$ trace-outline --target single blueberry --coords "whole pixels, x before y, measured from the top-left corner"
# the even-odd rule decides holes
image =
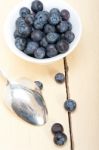
[[[64,52],[68,51],[69,47],[69,45],[65,40],[61,40],[57,42],[56,47],[59,53],[66,53]]]
[[[53,125],[51,129],[52,133],[55,134],[61,132],[65,131],[64,130],[63,127],[60,123],[57,123],[53,124]]]
[[[38,59],[43,59],[45,56],[45,49],[43,47],[39,47],[38,49],[34,51],[34,57]]]
[[[71,112],[75,110],[76,108],[76,102],[73,100],[70,99],[66,100],[64,104],[64,108],[69,112]]]
[[[18,17],[20,18],[17,18],[16,23],[16,27],[18,27],[22,26],[26,24],[24,19],[22,17]]]
[[[31,34],[31,27],[30,27],[26,24],[22,25],[24,26],[20,26],[18,27],[18,31],[21,35],[22,33],[22,36],[27,37]]]
[[[39,81],[38,81],[33,82],[37,84],[36,85],[40,88],[41,91],[43,88],[43,83]]]
[[[68,10],[64,9],[61,11],[61,16],[63,20],[69,20],[70,16],[70,14]]]
[[[35,0],[34,2],[33,0],[31,7],[32,11],[36,12],[36,13],[43,10],[43,3],[41,1],[37,0]]]
[[[72,29],[72,24],[70,22],[66,22],[68,23],[68,31],[71,31]]]
[[[24,49],[24,53],[26,53],[28,55],[33,55],[34,51],[37,50],[38,46],[39,47],[38,43],[31,41],[30,40],[27,44],[27,46],[25,50]]]
[[[63,83],[65,81],[65,77],[63,73],[57,73],[55,76],[55,81],[59,83]]]
[[[22,51],[25,49],[26,45],[26,39],[18,37],[15,39],[15,44],[18,49]]]
[[[31,35],[31,39],[36,42],[38,42],[42,40],[43,36],[43,32],[39,30],[34,30]]]
[[[46,48],[48,45],[48,43],[45,37],[40,41],[40,44],[41,46]]]
[[[38,30],[42,30],[44,26],[44,23],[43,23],[38,20],[34,20],[34,28]]]
[[[75,36],[73,32],[69,31],[68,30],[65,34],[66,41],[70,43],[74,40]]]
[[[56,133],[54,137],[54,143],[57,145],[61,146],[65,144],[67,140],[67,138],[66,134],[65,134],[61,132],[57,133]]]
[[[51,32],[47,34],[46,38],[49,44],[50,42],[52,44],[57,42],[59,38],[59,34],[57,33]]]
[[[55,26],[48,24],[47,23],[44,27],[44,31],[46,34],[51,32],[55,32],[56,31]]]
[[[14,38],[21,37],[25,37],[23,36],[22,35],[22,33],[21,35],[17,29],[16,29],[14,33]]]
[[[25,18],[25,22],[29,25],[33,25],[34,21],[34,16],[31,14],[27,15]]]
[[[26,7],[22,7],[20,10],[20,16],[24,18],[29,14],[30,14],[30,10]]]
[[[48,45],[46,54],[48,58],[50,58],[56,56],[58,53],[55,47],[55,45],[51,44],[49,45]]]
[[[50,13],[49,19],[49,23],[52,25],[57,25],[61,20],[60,15],[56,13],[52,13],[51,15]]]
[[[58,32],[63,33],[67,31],[68,29],[68,25],[67,21],[61,21],[59,25],[57,25],[57,28]]]

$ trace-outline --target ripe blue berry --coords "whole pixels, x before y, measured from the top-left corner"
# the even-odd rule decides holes
[[[27,44],[27,46],[25,50],[24,49],[24,53],[26,53],[28,55],[33,55],[34,51],[37,50],[38,46],[39,47],[38,43],[31,41],[30,40]]]
[[[31,35],[31,39],[36,42],[38,42],[42,40],[43,36],[43,32],[39,30],[34,30]]]
[[[29,14],[30,14],[30,10],[26,7],[24,7],[20,9],[20,16],[24,18]]]
[[[72,29],[72,24],[70,22],[66,22],[68,23],[68,31],[71,31]]]
[[[67,100],[66,100],[64,104],[64,108],[69,112],[73,112],[76,108],[76,102],[73,100],[69,99]]]
[[[52,13],[51,15],[50,13],[49,19],[49,23],[52,25],[57,25],[60,21],[61,20],[60,15],[56,13]]]
[[[26,24],[24,19],[22,17],[18,17],[20,18],[17,18],[16,23],[16,27],[18,27],[22,26]]]
[[[64,130],[63,127],[60,123],[57,123],[53,124],[53,125],[51,129],[52,133],[55,134],[61,132],[61,134]]]
[[[45,37],[40,41],[40,44],[41,46],[46,48],[48,45],[48,43]]]
[[[57,42],[56,47],[59,53],[64,53],[69,49],[69,45],[65,40],[61,40]]]
[[[57,73],[55,76],[55,78],[56,82],[61,83],[63,83],[65,81],[65,77],[63,73]]]
[[[70,14],[68,10],[64,9],[61,11],[61,16],[63,20],[68,20],[70,18]]]
[[[34,51],[34,57],[38,59],[43,59],[45,56],[45,49],[43,47],[39,47],[38,49]]]
[[[26,24],[23,25],[18,27],[18,31],[21,35],[22,33],[22,36],[27,37],[31,34],[31,27],[30,27]]]
[[[50,14],[57,13],[55,14],[60,14],[60,10],[57,8],[53,8],[50,10]]]
[[[18,38],[15,39],[15,44],[18,49],[22,51],[25,49],[26,45],[26,39],[18,37]]]
[[[56,133],[54,137],[54,143],[57,145],[61,146],[65,144],[67,140],[67,136],[63,133],[61,132],[57,133]]]
[[[43,3],[41,1],[37,0],[35,0],[34,2],[33,0],[31,7],[32,11],[36,12],[36,13],[43,10]]]
[[[68,25],[67,21],[61,21],[59,25],[57,27],[58,32],[63,33],[67,31],[68,29]]]
[[[66,41],[69,43],[70,43],[74,40],[75,36],[73,32],[69,31],[68,30],[65,34]]]
[[[51,24],[46,24],[44,27],[44,31],[46,34],[51,32],[55,32],[56,31],[55,26],[49,25]]]
[[[22,33],[21,35],[17,29],[16,29],[14,33],[14,38],[21,37],[25,37],[23,36],[22,35]]]
[[[34,21],[34,15],[32,14],[30,14],[25,17],[25,22],[29,25],[33,25]]]
[[[59,34],[57,33],[51,32],[47,34],[46,38],[49,44],[50,42],[52,44],[57,42],[59,38]]]
[[[58,53],[55,47],[55,45],[51,44],[49,45],[48,45],[46,54],[48,58],[50,58],[56,56]]]

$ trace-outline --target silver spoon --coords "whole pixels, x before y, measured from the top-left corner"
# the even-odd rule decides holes
[[[6,75],[1,69],[0,71],[0,75],[6,80],[5,97],[5,101],[8,108],[14,112],[25,121],[34,125],[44,125],[46,123],[47,119],[48,112],[47,111],[46,105],[40,90],[35,83],[29,80],[30,79],[22,78],[21,79],[14,81],[9,81],[9,80]]]

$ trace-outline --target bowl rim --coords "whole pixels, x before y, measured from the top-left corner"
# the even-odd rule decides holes
[[[25,2],[25,3],[29,3],[30,1],[30,0],[29,1],[27,0],[23,0],[20,2],[14,7],[13,8],[8,15],[5,22],[4,27],[4,34],[5,40],[7,44],[8,48],[9,46],[10,51],[11,51],[17,56],[22,59],[32,63],[43,64],[45,64],[52,63],[61,59],[65,57],[71,53],[73,51],[74,51],[78,44],[81,38],[82,30],[82,25],[80,17],[75,9],[69,4],[63,0],[61,0],[62,2],[63,1],[67,7],[69,7],[73,12],[76,16],[78,20],[79,24],[79,35],[76,39],[76,43],[73,45],[72,46],[68,51],[62,54],[60,54],[51,58],[39,59],[29,56],[23,52],[19,50],[16,48],[18,50],[14,50],[14,48],[12,48],[12,47],[9,43],[8,37],[6,36],[7,34],[6,35],[7,31],[6,33],[7,29],[7,26],[10,16],[12,16],[12,13],[16,11],[14,10],[17,10],[20,6],[21,5]],[[61,1],[60,0],[56,0],[58,1],[56,2],[60,2]],[[32,3],[33,0],[31,1]],[[44,0],[40,0],[42,1]]]

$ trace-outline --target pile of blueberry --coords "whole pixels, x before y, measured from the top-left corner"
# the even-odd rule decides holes
[[[21,15],[20,16],[16,21],[16,29],[14,33],[15,43],[16,47],[20,50],[24,52],[26,54],[32,57],[39,59],[50,58],[55,56],[66,52],[69,48],[69,44],[74,40],[75,36],[73,32],[72,31],[72,24],[69,22],[70,14],[68,10],[64,9],[60,11],[59,9],[55,8],[51,9],[50,12],[43,10],[43,5],[41,1],[36,0],[32,2],[31,7],[31,11],[29,8],[25,7],[21,8],[19,14]]]

